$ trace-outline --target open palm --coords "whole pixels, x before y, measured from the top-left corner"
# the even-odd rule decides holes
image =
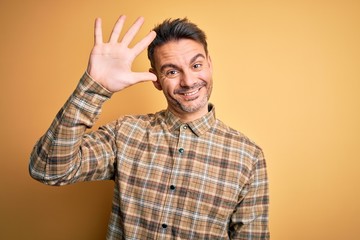
[[[129,29],[120,42],[118,40],[125,21],[126,16],[120,16],[113,29],[108,43],[103,43],[101,19],[96,19],[94,32],[95,43],[91,53],[87,70],[90,76],[108,90],[112,92],[116,92],[121,90],[136,83],[150,80],[154,81],[157,79],[155,75],[149,72],[132,72],[132,64],[135,58],[154,40],[156,33],[153,31],[148,34],[132,48],[128,48],[130,43],[138,32],[144,21],[142,17],[138,18],[134,24]]]

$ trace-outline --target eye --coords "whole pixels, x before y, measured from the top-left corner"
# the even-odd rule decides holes
[[[193,69],[197,70],[201,70],[203,65],[201,63],[197,63],[193,65]]]
[[[169,78],[173,78],[177,76],[179,73],[179,71],[174,69],[170,70],[169,70],[165,72],[165,76]]]

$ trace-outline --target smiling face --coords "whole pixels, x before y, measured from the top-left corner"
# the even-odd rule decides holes
[[[168,103],[168,109],[177,116],[184,122],[191,121],[201,117],[208,112],[208,101],[210,97],[212,89],[212,65],[210,57],[206,54],[203,45],[193,40],[187,39],[180,39],[171,41],[161,46],[155,48],[154,55],[155,64],[154,69],[149,69],[157,76],[158,80],[154,84],[156,88],[163,91]]]

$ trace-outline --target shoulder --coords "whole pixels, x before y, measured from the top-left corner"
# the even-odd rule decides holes
[[[162,111],[155,113],[151,113],[140,115],[125,115],[117,119],[116,124],[117,128],[120,129],[144,130],[147,130],[151,128],[155,128],[161,124],[163,122],[164,118],[164,111]]]
[[[225,139],[227,145],[232,148],[235,152],[238,152],[243,155],[244,154],[248,156],[254,160],[256,159],[263,158],[263,152],[261,147],[246,135],[238,130],[235,129],[229,126],[220,120],[216,118],[216,123],[215,134],[221,136]]]

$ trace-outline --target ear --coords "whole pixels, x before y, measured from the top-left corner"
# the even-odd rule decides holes
[[[157,78],[157,80],[155,81],[153,81],[153,86],[154,84],[155,88],[161,91],[162,89],[162,87],[159,81],[159,77],[155,69],[151,68],[150,67],[149,72],[155,74]]]
[[[213,73],[213,68],[212,61],[210,55],[208,55],[208,60],[209,68],[211,72],[212,75]]]

